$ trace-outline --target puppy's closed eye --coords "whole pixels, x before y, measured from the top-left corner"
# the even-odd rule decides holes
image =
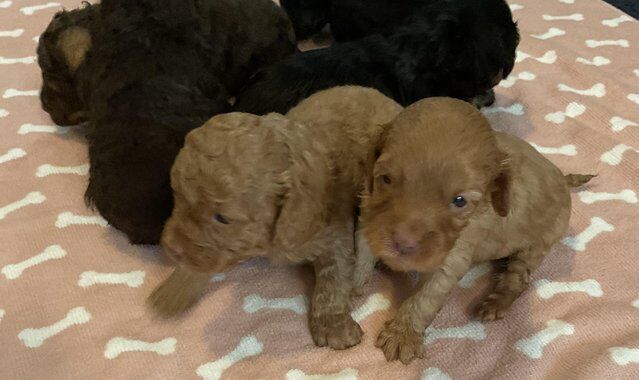
[[[230,222],[227,217],[222,214],[218,213],[216,213],[213,215],[213,219],[218,222],[226,225],[230,224]]]

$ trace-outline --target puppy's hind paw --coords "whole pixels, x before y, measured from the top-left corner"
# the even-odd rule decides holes
[[[476,309],[475,314],[478,319],[483,322],[487,322],[502,319],[505,313],[510,307],[511,303],[507,302],[501,294],[495,293],[491,293],[486,297],[484,301],[480,303]]]
[[[328,315],[322,315],[311,317],[310,324],[311,335],[316,345],[320,347],[327,346],[333,349],[340,350],[347,349],[360,343],[363,335],[363,331],[357,322],[356,323],[348,313]]]

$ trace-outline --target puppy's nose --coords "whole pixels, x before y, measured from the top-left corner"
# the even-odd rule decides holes
[[[392,237],[393,247],[400,255],[411,255],[418,251],[419,247],[419,242],[417,238],[409,234],[396,232]]]

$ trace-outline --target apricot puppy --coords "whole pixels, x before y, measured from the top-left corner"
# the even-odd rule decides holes
[[[394,118],[402,109],[398,104],[375,90],[357,87],[341,87],[317,93],[290,111],[286,117],[276,114],[261,116],[239,113],[218,115],[187,135],[185,145],[178,155],[171,172],[171,185],[174,192],[175,206],[162,234],[161,243],[166,252],[177,262],[177,267],[171,276],[153,292],[148,302],[162,315],[178,315],[196,302],[206,287],[210,276],[251,257],[260,256],[297,262],[312,262],[316,275],[316,284],[312,298],[309,325],[315,344],[342,350],[359,343],[363,332],[350,315],[355,258],[354,245],[355,210],[359,202],[359,197],[374,161],[374,149],[385,124]]]
[[[418,102],[406,108],[389,126],[373,171],[373,177],[362,206],[359,256],[365,256],[371,253],[394,270],[430,273],[431,277],[409,298],[402,304],[394,318],[386,324],[376,341],[389,361],[399,359],[405,364],[422,355],[424,329],[430,325],[451,291],[473,263],[508,257],[506,271],[495,278],[495,288],[477,308],[477,317],[484,322],[499,319],[529,284],[531,272],[537,268],[553,246],[565,235],[569,222],[571,207],[570,188],[588,182],[592,176],[565,175],[529,144],[514,136],[493,131],[484,116],[470,104],[449,98],[430,98]]]

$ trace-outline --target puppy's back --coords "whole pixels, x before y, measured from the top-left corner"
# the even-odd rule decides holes
[[[287,116],[298,121],[321,125],[336,122],[344,123],[355,126],[368,127],[375,125],[381,126],[391,121],[404,108],[396,102],[375,89],[357,86],[341,86],[318,92],[304,100],[288,112]]]

